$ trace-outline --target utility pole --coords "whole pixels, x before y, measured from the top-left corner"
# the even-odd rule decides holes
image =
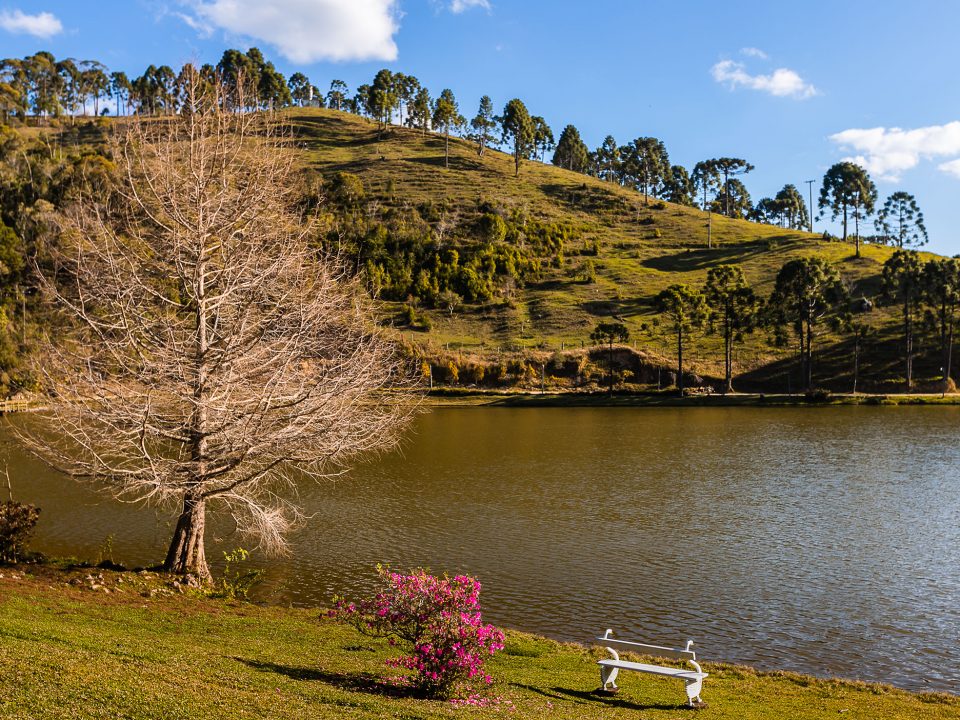
[[[809,196],[808,221],[809,228],[809,232],[813,234],[813,211],[812,190],[812,186],[815,180],[807,180],[805,184],[808,184]]]

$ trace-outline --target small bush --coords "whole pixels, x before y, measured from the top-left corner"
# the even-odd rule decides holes
[[[249,558],[249,552],[242,548],[236,548],[230,553],[224,552],[225,567],[223,575],[215,585],[210,594],[215,597],[244,600],[248,599],[250,590],[263,579],[264,570],[259,569],[251,569],[243,566]]]
[[[436,577],[419,568],[405,575],[378,567],[381,588],[376,594],[355,604],[338,599],[329,614],[350,623],[360,632],[372,636],[390,638],[391,644],[401,641],[411,653],[388,661],[389,666],[413,671],[407,681],[415,690],[429,697],[448,698],[457,685],[479,678],[490,684],[491,678],[483,672],[485,658],[504,647],[504,635],[498,628],[482,622],[479,596],[481,585],[475,578],[463,575]]]
[[[814,388],[805,393],[804,398],[806,402],[828,402],[831,398],[831,393],[828,389],[822,388]]]
[[[15,563],[24,556],[27,544],[34,531],[40,515],[40,509],[33,505],[20,503],[9,500],[0,505],[0,562],[7,563]]]

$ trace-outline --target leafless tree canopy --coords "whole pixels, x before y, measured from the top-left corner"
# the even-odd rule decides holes
[[[65,220],[55,257],[59,269],[43,286],[70,318],[70,332],[51,338],[38,357],[55,398],[48,423],[25,439],[43,459],[71,474],[100,481],[118,499],[174,504],[182,511],[166,563],[170,571],[207,573],[202,544],[205,507],[229,511],[241,529],[270,551],[282,551],[285,532],[301,518],[291,471],[323,479],[359,453],[392,447],[412,408],[397,389],[406,379],[392,347],[376,328],[370,303],[359,284],[313,245],[313,223],[295,211],[297,184],[287,134],[273,117],[219,111],[223,104],[213,88],[192,89],[182,115],[165,121],[136,120],[118,131],[113,150],[120,182],[110,197],[85,197]]]

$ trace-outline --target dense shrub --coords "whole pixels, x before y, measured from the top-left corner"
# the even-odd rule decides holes
[[[0,505],[0,562],[9,563],[14,563],[24,556],[27,543],[32,535],[39,518],[40,509],[33,505],[18,503],[10,500]]]
[[[504,636],[498,628],[482,622],[479,598],[481,586],[476,579],[465,575],[436,577],[419,568],[405,575],[377,567],[381,586],[376,594],[355,604],[338,599],[329,615],[347,621],[364,634],[390,638],[391,644],[400,641],[410,653],[388,661],[389,666],[413,671],[406,681],[415,690],[429,697],[448,697],[459,684],[481,679],[488,683],[492,680],[483,670],[486,657],[503,648]]]

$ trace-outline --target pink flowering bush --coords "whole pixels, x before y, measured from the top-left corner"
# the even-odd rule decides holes
[[[399,641],[405,644],[410,653],[387,661],[390,666],[412,671],[406,680],[413,689],[429,697],[448,697],[458,684],[481,680],[490,683],[491,677],[483,672],[486,657],[503,648],[504,636],[498,628],[482,622],[479,598],[481,585],[475,578],[463,575],[436,577],[419,568],[405,575],[377,567],[382,586],[376,595],[352,604],[338,598],[330,615],[347,621],[364,634],[390,638],[391,645]]]

